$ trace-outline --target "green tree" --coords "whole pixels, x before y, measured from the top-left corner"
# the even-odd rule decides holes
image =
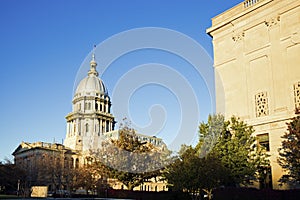
[[[203,190],[207,194],[209,199],[213,198],[212,197],[212,193],[213,189],[221,185],[225,182],[226,176],[226,169],[222,165],[221,161],[216,157],[212,153],[205,157],[199,157],[199,155],[196,148],[192,148],[191,146],[182,146],[181,152],[176,160],[165,169],[164,176],[167,180],[171,188],[178,191],[182,191],[187,192],[191,195],[193,199],[199,199]]]
[[[166,168],[163,174],[164,178],[168,181],[169,187],[173,189],[173,190],[187,192],[195,196],[200,193],[200,189],[201,190],[198,186],[198,182],[199,170],[200,160],[196,153],[195,149],[194,149],[190,146],[183,146],[182,149],[181,153],[177,159]]]
[[[226,128],[225,119],[224,121],[224,116],[220,114],[216,114],[218,115],[210,115],[209,114],[207,123],[202,122],[199,126],[199,141],[197,145],[196,144],[196,148],[200,156],[200,157],[204,157],[212,151],[219,139],[222,133]]]
[[[256,148],[256,140],[253,134],[254,130],[253,127],[248,125],[244,122],[233,116],[230,120],[224,121],[222,125],[221,121],[225,118],[218,116],[210,116],[208,122],[209,123],[200,123],[199,133],[205,136],[212,134],[208,131],[215,130],[210,132],[214,133],[214,137],[218,137],[217,141],[209,153],[214,155],[219,158],[222,164],[228,172],[227,182],[225,185],[235,186],[251,184],[253,180],[257,180],[260,176],[259,169],[263,168],[269,165],[268,162],[268,156],[262,148]],[[200,139],[199,143],[203,143]]]
[[[292,186],[298,183],[299,185],[300,177],[300,115],[299,110],[296,110],[296,112],[297,116],[293,118],[291,122],[287,123],[288,127],[288,132],[285,133],[282,137],[283,139],[281,148],[279,148],[279,157],[278,161],[282,168],[286,170],[286,174],[282,176],[280,180],[278,180],[282,183],[287,183],[291,186]]]

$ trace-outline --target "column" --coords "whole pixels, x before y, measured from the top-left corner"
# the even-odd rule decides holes
[[[102,120],[100,118],[99,122],[100,121],[99,127],[99,131],[102,135],[103,134],[102,129]]]
[[[69,122],[67,122],[67,131],[66,129],[67,133],[68,138],[69,136]]]
[[[106,120],[104,120],[104,132],[106,132]]]

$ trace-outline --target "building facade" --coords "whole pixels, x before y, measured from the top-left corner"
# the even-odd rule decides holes
[[[98,73],[96,69],[97,64],[95,60],[95,56],[94,53],[90,62],[90,69],[87,75],[78,85],[72,102],[73,106],[73,111],[66,116],[67,124],[67,130],[66,137],[64,141],[64,145],[69,148],[85,152],[89,151],[91,149],[98,149],[101,145],[101,139],[105,133],[109,132],[114,130],[115,122],[114,117],[111,113],[111,103],[109,95],[107,90],[102,80],[98,77]]]
[[[61,144],[53,143],[36,142],[34,143],[22,142],[16,149],[12,154],[14,156],[16,165],[26,172],[26,183],[25,187],[29,187],[33,186],[40,185],[48,186],[48,191],[61,190],[66,190],[70,187],[69,183],[73,177],[69,170],[79,168],[80,164],[83,158],[80,153],[68,148]]]
[[[282,140],[281,136],[287,131],[287,127],[286,123],[295,115],[295,109],[300,107],[300,4],[300,0],[246,0],[212,19],[212,26],[207,29],[207,33],[213,38],[214,56],[214,63],[216,82],[216,104],[217,112],[224,113],[226,118],[228,118],[234,115],[254,126],[255,132],[259,144],[265,146],[270,155],[270,161],[271,167],[270,171],[271,183],[274,189],[283,189],[287,186],[280,186],[278,181],[284,172],[277,162],[278,156],[278,149],[281,145]]]
[[[15,163],[18,167],[23,168],[27,175],[27,182],[30,187],[39,185],[48,186],[48,191],[67,190],[75,186],[70,185],[76,177],[73,171],[90,163],[91,152],[96,152],[102,148],[103,142],[120,139],[119,130],[114,130],[115,126],[115,119],[111,111],[111,102],[106,88],[102,80],[98,77],[98,73],[96,69],[97,63],[95,59],[95,54],[93,53],[90,63],[90,69],[85,78],[81,80],[76,89],[72,102],[72,111],[66,117],[67,124],[66,137],[63,144],[38,142],[32,143],[26,142],[22,142],[13,153]],[[167,148],[161,138],[136,133],[137,139],[142,142],[153,145],[155,151],[166,150]],[[154,179],[133,189],[135,190],[158,191],[163,191],[167,190],[166,182]],[[110,186],[114,189],[125,189],[123,184],[115,179],[108,179]]]

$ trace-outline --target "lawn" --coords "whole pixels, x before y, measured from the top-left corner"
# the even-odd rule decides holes
[[[18,197],[15,195],[6,195],[0,194],[0,199],[15,199]]]

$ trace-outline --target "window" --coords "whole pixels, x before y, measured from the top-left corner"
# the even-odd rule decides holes
[[[86,102],[85,105],[85,110],[90,110],[91,108],[91,103],[90,102]]]
[[[268,116],[267,115],[269,114],[268,107],[268,103],[267,92],[262,92],[255,95],[256,112],[256,117]]]
[[[294,95],[295,105],[295,109],[300,109],[300,81],[294,84]]]
[[[87,122],[85,125],[86,133],[89,131],[89,126]]]
[[[75,163],[75,167],[76,169],[79,168],[79,160],[80,159],[76,158]]]
[[[108,120],[107,122],[106,120],[106,132],[109,132],[109,125],[110,125]]]
[[[269,134],[267,133],[263,134],[261,134],[257,135],[257,138],[259,147],[263,147],[266,151],[270,151],[269,140]]]

